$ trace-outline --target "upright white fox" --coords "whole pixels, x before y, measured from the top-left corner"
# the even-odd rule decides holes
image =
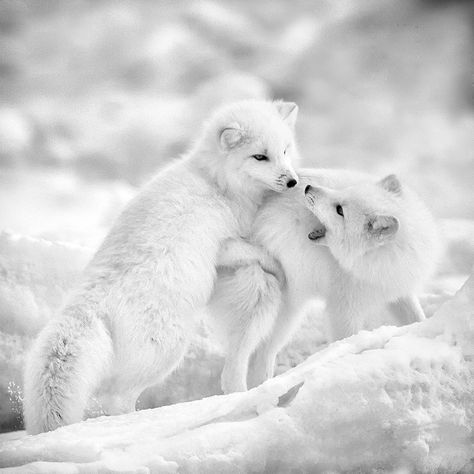
[[[334,340],[352,335],[360,329],[364,316],[387,306],[402,323],[414,322],[425,318],[416,294],[434,269],[438,252],[438,231],[430,213],[415,194],[392,175],[378,182],[370,175],[339,170],[298,170],[301,185],[285,196],[270,196],[256,216],[253,238],[257,249],[263,246],[262,254],[267,260],[273,257],[281,265],[280,286],[274,285],[274,275],[279,275],[278,271],[271,270],[269,262],[264,267],[251,256],[247,265],[243,254],[233,271],[229,270],[218,279],[210,307],[213,320],[226,315],[227,331],[232,341],[222,378],[223,391],[240,391],[247,389],[247,368],[251,387],[255,386],[273,375],[276,355],[288,341],[304,316],[307,303],[317,296],[325,298]],[[248,363],[254,351],[254,357],[249,368]]]
[[[206,305],[213,288],[219,251],[232,238],[227,250],[247,244],[239,238],[248,236],[257,209],[268,190],[280,192],[297,185],[297,177],[291,163],[296,154],[293,131],[298,108],[294,103],[250,101],[230,105],[217,112],[208,123],[194,148],[184,157],[163,170],[143,189],[122,214],[85,271],[82,283],[70,299],[59,318],[52,320],[39,335],[26,362],[24,413],[28,433],[39,433],[81,420],[88,398],[97,391],[107,414],[117,414],[133,411],[137,397],[147,387],[160,381],[176,367],[185,352],[196,311]]]

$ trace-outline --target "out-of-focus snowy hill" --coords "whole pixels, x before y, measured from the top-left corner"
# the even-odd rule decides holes
[[[381,174],[397,171],[431,203],[441,217],[474,218],[474,206],[464,198],[472,188],[472,136],[474,124],[471,91],[472,28],[469,2],[420,0],[367,0],[363,2],[320,0],[222,0],[202,0],[179,2],[88,0],[38,2],[34,0],[6,1],[0,3],[0,171],[10,169],[29,175],[37,170],[63,170],[89,181],[125,181],[136,185],[149,179],[150,173],[187,149],[205,118],[216,105],[243,98],[282,98],[295,101],[301,106],[297,132],[304,165],[322,167],[349,167]]]
[[[312,356],[300,365],[248,392],[207,398],[197,401],[133,413],[117,417],[103,417],[62,428],[50,433],[5,440],[0,449],[0,465],[12,467],[9,472],[51,473],[56,472],[92,473],[121,472],[273,472],[376,472],[471,473],[474,465],[474,274],[462,289],[431,318],[423,322],[399,328],[385,326],[371,332],[365,331],[332,345]]]

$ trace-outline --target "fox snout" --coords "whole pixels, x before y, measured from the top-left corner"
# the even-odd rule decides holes
[[[318,187],[317,187],[311,185],[307,185],[305,188],[304,193],[307,194],[310,192],[314,194],[316,194],[322,190]]]
[[[324,197],[328,194],[326,189],[322,187],[310,185],[307,185],[304,190],[304,195],[305,193],[306,198],[312,201],[315,201],[315,199]]]
[[[306,204],[314,213],[314,206],[316,205],[316,201],[321,199],[323,197],[324,191],[322,188],[316,186],[308,185],[307,185],[304,190],[305,200],[306,200]]]
[[[286,186],[287,188],[291,188],[295,187],[298,183],[298,177],[295,172],[291,170],[287,170],[287,171],[283,173],[280,177],[280,179],[282,179],[286,180]]]

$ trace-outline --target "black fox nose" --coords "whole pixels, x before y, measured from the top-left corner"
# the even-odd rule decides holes
[[[294,187],[297,183],[298,182],[294,179],[290,179],[287,183],[287,187],[290,188]]]
[[[311,185],[307,185],[305,188],[305,191],[304,191],[306,195],[310,190],[311,188]]]

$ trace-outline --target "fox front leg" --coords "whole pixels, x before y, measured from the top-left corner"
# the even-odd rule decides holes
[[[260,251],[246,240],[237,238],[228,239],[222,244],[217,257],[217,266],[222,267],[236,267],[258,262],[260,255]]]
[[[283,283],[285,278],[282,270],[280,264],[261,247],[253,244],[244,239],[234,238],[225,241],[220,248],[217,259],[217,267],[223,267],[234,268],[247,265],[254,263],[258,263],[262,268],[266,272],[274,275],[281,284]]]
[[[422,321],[426,318],[423,310],[419,302],[418,298],[414,295],[403,297],[389,304],[389,310],[396,318],[401,325],[411,324],[412,323]]]
[[[221,388],[223,393],[227,394],[235,392],[247,391],[247,375],[249,358],[252,351],[252,342],[244,339],[245,340],[235,341],[230,340],[229,342],[232,347],[227,354],[223,370],[221,374]]]

